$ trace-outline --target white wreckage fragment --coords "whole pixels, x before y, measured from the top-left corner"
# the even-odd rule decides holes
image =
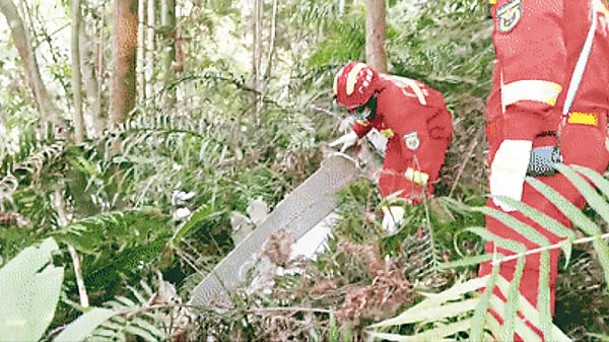
[[[227,290],[246,280],[246,275],[251,268],[256,266],[253,257],[259,253],[264,244],[272,234],[282,229],[287,230],[297,242],[294,248],[294,258],[299,254],[314,256],[319,247],[323,245],[328,236],[331,224],[319,223],[327,220],[336,219],[334,212],[336,208],[336,192],[356,178],[358,171],[355,160],[342,153],[335,153],[322,162],[321,167],[291,193],[287,195],[265,219],[236,246],[192,292],[189,305],[210,305],[230,302]],[[308,236],[301,240],[312,228],[316,228]]]

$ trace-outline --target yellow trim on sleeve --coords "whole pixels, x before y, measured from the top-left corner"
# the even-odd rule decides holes
[[[429,174],[424,172],[419,171],[412,168],[408,168],[405,173],[404,176],[406,179],[410,180],[416,184],[421,185],[425,185],[427,182],[429,178]]]
[[[579,124],[593,126],[598,126],[598,117],[596,113],[573,112],[569,115],[568,119],[568,123],[571,124]]]
[[[380,131],[380,133],[388,139],[390,139],[396,134],[391,130],[393,129],[385,129]]]

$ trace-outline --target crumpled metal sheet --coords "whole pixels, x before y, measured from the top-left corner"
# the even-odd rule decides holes
[[[271,234],[283,228],[289,231],[296,240],[329,215],[337,207],[335,193],[356,177],[358,172],[356,162],[346,154],[336,153],[327,158],[316,172],[282,200],[271,214],[213,269],[193,291],[189,303],[191,305],[209,305],[214,301],[227,302],[228,298],[226,289],[244,281],[248,270],[254,266],[253,256],[259,251]]]

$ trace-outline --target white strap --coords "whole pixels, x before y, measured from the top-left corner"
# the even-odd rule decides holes
[[[591,4],[592,14],[592,23],[585,42],[575,67],[567,93],[562,113],[566,116],[569,112],[573,103],[584,73],[592,48],[595,33],[598,21],[598,15],[596,7],[594,3],[597,0],[592,0]]]

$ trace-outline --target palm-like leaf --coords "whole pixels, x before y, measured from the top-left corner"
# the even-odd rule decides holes
[[[463,310],[452,311],[453,304],[433,302],[429,299],[411,308],[395,318],[370,326],[373,329],[395,325],[410,324],[424,322],[441,322],[448,316],[458,316],[457,321],[470,320],[470,337],[478,340],[483,338],[485,328],[495,336],[501,336],[502,340],[513,340],[514,333],[536,340],[538,336],[515,317],[519,310],[536,326],[541,328],[545,340],[568,340],[567,336],[552,324],[549,281],[550,271],[550,249],[562,248],[569,259],[572,244],[579,243],[592,242],[600,263],[604,270],[607,282],[609,282],[609,252],[601,228],[571,203],[557,192],[538,180],[530,178],[526,181],[540,192],[551,202],[589,238],[577,239],[572,231],[554,219],[525,204],[506,198],[501,198],[548,231],[565,239],[561,244],[553,245],[532,227],[500,211],[488,208],[478,208],[474,209],[498,220],[540,246],[537,250],[530,252],[521,244],[498,236],[482,228],[468,228],[467,230],[495,243],[499,247],[512,251],[515,255],[508,258],[518,260],[513,280],[509,283],[502,277],[498,275],[499,265],[506,260],[504,256],[496,255],[491,258],[494,266],[492,275],[486,277],[489,281],[483,295],[474,299],[462,298],[459,302]],[[605,222],[609,222],[609,182],[597,173],[589,169],[577,166],[573,167],[558,166],[559,171],[571,182]],[[523,272],[525,255],[535,252],[540,255],[540,264],[538,298],[538,309],[534,308],[527,300],[521,299],[518,289]],[[372,332],[370,336],[395,340],[409,340],[413,338],[429,337],[428,332],[436,333],[437,327],[414,336],[389,335]],[[466,259],[442,265],[458,267],[490,260],[488,256]],[[501,326],[492,315],[485,314],[489,307],[498,312],[504,311],[505,322]],[[508,299],[504,304],[496,297],[489,294],[495,283]],[[438,337],[444,338],[456,333],[454,330],[442,330],[445,334]],[[580,174],[591,180],[601,192],[596,191]],[[470,281],[478,290],[484,286]],[[419,308],[425,308],[428,315],[422,315]],[[472,300],[477,303],[474,310],[470,304]],[[434,315],[437,311],[445,314]],[[450,327],[457,327],[454,322]]]

